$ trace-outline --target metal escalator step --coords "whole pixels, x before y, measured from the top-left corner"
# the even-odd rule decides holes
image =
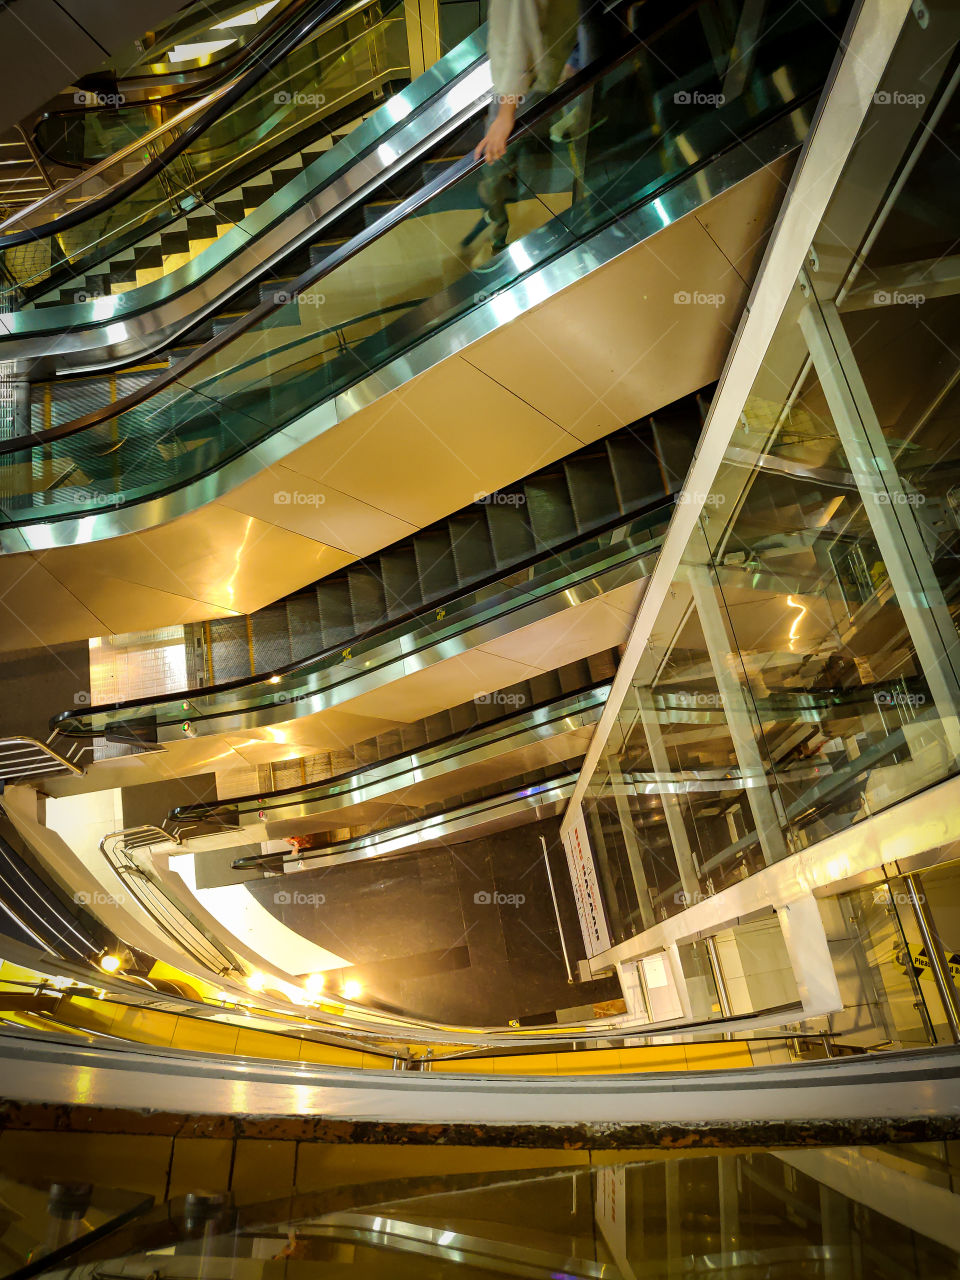
[[[253,655],[254,670],[258,672],[267,672],[289,663],[292,657],[287,612],[283,602],[269,606],[250,615],[250,639]]]
[[[286,604],[288,636],[290,640],[291,660],[296,661],[310,656],[325,648],[321,624],[319,604],[316,591],[299,593],[287,599]]]
[[[232,618],[213,619],[209,623],[209,655],[214,684],[249,676],[253,671],[246,616]]]
[[[444,597],[457,590],[459,583],[456,566],[451,547],[450,534],[447,526],[441,526],[413,535],[413,542],[421,593],[425,603]]]
[[[607,451],[601,447],[595,454],[575,455],[565,460],[564,467],[575,519],[578,530],[582,531],[615,517],[619,510],[618,496]]]
[[[345,571],[348,582],[355,634],[360,634],[383,623],[387,617],[383,584],[377,573],[364,564],[356,564]]]
[[[668,491],[666,478],[657,455],[652,429],[649,424],[643,421],[607,440],[606,444],[621,510],[625,512],[634,510],[666,495]]]
[[[482,507],[476,506],[473,510],[451,517],[447,522],[450,533],[451,548],[459,582],[463,586],[486,576],[497,567],[487,519]]]
[[[451,724],[451,732],[455,733],[467,731],[477,723],[476,705],[472,702],[461,704],[450,709],[449,713]]]
[[[383,551],[378,557],[388,617],[397,617],[420,607],[423,601],[416,557],[412,548],[401,544]]]
[[[526,498],[526,513],[538,547],[552,546],[575,535],[577,528],[565,474],[561,470],[554,473],[540,474],[527,479],[523,485]]]
[[[610,679],[615,676],[619,663],[619,655],[617,650],[605,650],[589,656],[586,660],[591,682],[595,682]]]
[[[699,409],[695,401],[688,398],[666,407],[652,416],[652,427],[657,450],[670,491],[676,491],[682,487],[697,444],[702,426]]]
[[[336,575],[319,581],[316,585],[316,590],[322,638],[324,648],[349,645],[355,634],[349,586],[345,575]]]
[[[395,208],[400,203],[397,199],[388,201],[370,201],[363,205],[363,227],[370,227],[375,223],[387,212]]]
[[[531,677],[528,682],[533,703],[541,703],[560,696],[562,689],[559,675],[557,670],[551,670]]]
[[[333,249],[337,248],[346,242],[346,237],[321,240],[310,245],[309,250],[309,260],[311,266],[315,266],[324,260]]]
[[[526,496],[522,489],[516,486],[490,494],[484,504],[491,542],[498,567],[515,564],[535,550],[535,542],[526,511]]]

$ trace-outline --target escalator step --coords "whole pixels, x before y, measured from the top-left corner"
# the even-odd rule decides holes
[[[696,407],[688,399],[666,407],[653,416],[652,420],[654,437],[658,454],[670,491],[677,491],[682,487],[699,439],[702,424]]]
[[[534,703],[541,703],[559,697],[562,691],[559,674],[557,670],[543,672],[530,678],[529,683],[530,693]]]
[[[490,495],[484,506],[492,546],[498,567],[514,564],[534,551],[535,543],[525,509],[526,494],[517,487]]]
[[[319,604],[316,592],[304,592],[289,598],[286,603],[288,633],[290,638],[291,659],[295,661],[308,657],[324,649],[324,640],[320,617]]]
[[[582,531],[615,517],[619,510],[618,496],[607,452],[603,449],[595,454],[584,456],[575,455],[563,462],[578,532]]]
[[[410,547],[401,545],[384,551],[378,555],[388,617],[394,618],[421,607],[423,601],[415,553]]]
[[[620,433],[607,441],[607,448],[620,506],[622,511],[632,511],[666,495],[667,489],[666,480],[655,450],[652,431],[646,424],[640,424],[626,433]]]
[[[577,528],[565,474],[560,472],[537,475],[525,481],[526,511],[537,545],[541,547],[553,545],[575,535]]]
[[[322,638],[324,648],[349,645],[355,633],[349,587],[346,576],[337,575],[319,581],[316,585],[316,590]]]
[[[355,634],[359,634],[371,628],[381,625],[386,619],[386,607],[383,584],[375,572],[363,565],[356,565],[347,570],[347,575]]]
[[[209,622],[209,652],[214,684],[249,676],[253,670],[246,617],[214,619]]]
[[[292,657],[287,612],[283,602],[258,611],[250,616],[250,629],[254,668],[258,672],[267,672],[289,663]]]
[[[451,517],[448,522],[452,552],[460,585],[467,586],[472,582],[488,575],[497,567],[486,516],[482,507],[478,505],[470,511]]]
[[[438,599],[456,591],[459,585],[456,566],[451,547],[449,530],[444,526],[415,534],[413,540],[418,574],[422,595],[425,602]]]

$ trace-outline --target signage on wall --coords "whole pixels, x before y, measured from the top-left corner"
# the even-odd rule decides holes
[[[582,809],[578,807],[573,823],[563,838],[563,842],[587,955],[593,957],[609,949],[612,945],[602,905],[595,864],[588,840]]]

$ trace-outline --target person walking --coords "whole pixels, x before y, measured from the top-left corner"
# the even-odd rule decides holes
[[[493,258],[505,247],[509,230],[508,203],[516,199],[520,147],[507,147],[520,105],[532,105],[556,87],[575,44],[583,0],[490,0],[488,23],[488,44],[493,90],[485,135],[475,149],[475,156],[487,162],[477,190],[485,214],[461,244],[466,250],[483,232],[489,230],[490,253]]]

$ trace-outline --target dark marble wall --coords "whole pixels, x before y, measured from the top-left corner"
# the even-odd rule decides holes
[[[440,1021],[501,1025],[512,1019],[539,1021],[560,1009],[620,996],[617,981],[568,984],[539,836],[546,834],[572,962],[584,954],[556,821],[519,828],[444,849],[410,853],[248,884],[250,891],[287,926],[348,960],[368,996],[408,1013]]]

